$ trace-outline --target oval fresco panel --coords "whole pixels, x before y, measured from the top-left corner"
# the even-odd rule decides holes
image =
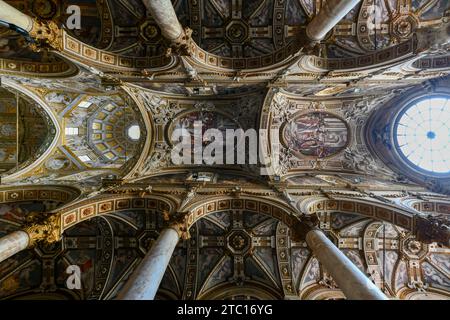
[[[329,113],[319,112],[314,112],[302,115],[285,126],[283,134],[285,145],[297,154],[318,158],[323,158],[335,155],[347,146],[348,138],[348,130],[344,121]]]
[[[192,142],[192,149],[194,145],[195,130],[194,132],[194,123],[199,120],[202,124],[202,136],[204,137],[205,132],[209,129],[217,129],[222,132],[224,138],[223,145],[225,145],[226,129],[236,129],[240,128],[239,124],[235,121],[229,117],[221,113],[208,111],[195,111],[182,115],[175,120],[171,127],[169,131],[169,137],[171,137],[174,130],[179,129],[185,129],[190,133]],[[203,141],[203,148],[211,142],[204,138]]]

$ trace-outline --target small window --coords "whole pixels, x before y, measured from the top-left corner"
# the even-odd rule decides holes
[[[78,135],[79,133],[79,129],[74,127],[69,127],[65,129],[66,136],[67,135]]]
[[[88,162],[93,160],[87,155],[83,155],[79,157],[80,160],[84,162]]]
[[[130,139],[134,141],[136,141],[140,139],[140,134],[141,136],[140,129],[139,125],[131,125],[127,130],[127,134]]]

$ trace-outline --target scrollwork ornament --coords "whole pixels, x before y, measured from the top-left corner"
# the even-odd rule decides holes
[[[43,47],[47,46],[54,49],[58,51],[63,51],[63,38],[62,29],[53,21],[43,22],[35,19],[32,29],[29,34],[32,38],[38,41],[38,43],[34,43],[30,45],[31,49],[35,51],[41,51]]]
[[[29,238],[29,247],[33,247],[39,242],[44,242],[50,244],[57,242],[61,240],[61,235],[60,214],[53,214],[47,216],[43,218],[37,215],[32,215],[29,220],[31,222],[25,226],[24,231],[28,234]]]

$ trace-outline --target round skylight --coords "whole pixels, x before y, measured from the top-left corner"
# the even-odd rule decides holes
[[[140,136],[141,134],[139,125],[131,125],[127,130],[127,134],[130,139],[135,141],[140,139]]]
[[[394,129],[394,135],[399,153],[406,159],[408,163],[416,168],[432,173],[441,174],[446,174],[450,173],[450,105],[448,97],[430,97],[415,101],[406,108],[400,115]]]

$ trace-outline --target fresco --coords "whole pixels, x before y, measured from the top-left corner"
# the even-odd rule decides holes
[[[33,201],[24,202],[0,204],[0,219],[8,220],[9,221],[19,223],[23,223],[25,220],[27,215],[32,212],[43,212],[48,211],[48,209],[52,207],[54,202],[50,201],[43,201],[41,202]]]
[[[292,248],[291,251],[291,265],[294,283],[297,284],[299,283],[301,274],[310,255],[310,253],[309,249],[305,248]]]
[[[41,280],[42,273],[41,268],[41,263],[37,260],[35,260],[30,263],[28,263],[20,268],[20,269],[3,280],[0,285],[0,297],[7,296],[11,294],[15,294],[21,291],[25,291],[38,286]]]
[[[332,228],[335,229],[339,229],[351,223],[355,222],[359,220],[364,219],[365,218],[359,215],[343,213],[332,213],[331,224]]]
[[[300,116],[286,126],[283,133],[286,146],[298,154],[305,156],[317,158],[325,158],[335,155],[344,149],[348,141],[348,131],[345,122],[331,114],[320,112],[314,112]]]
[[[39,156],[44,150],[53,136],[53,125],[44,112],[33,102],[19,95],[11,89],[0,88],[0,172],[9,170],[26,161]]]
[[[173,131],[179,129],[184,129],[188,131],[191,136],[192,148],[193,150],[194,143],[194,139],[201,139],[203,142],[203,147],[207,145],[211,142],[207,139],[202,139],[203,138],[204,133],[209,129],[217,129],[222,132],[224,138],[223,145],[225,145],[225,136],[227,129],[235,129],[240,128],[238,124],[230,118],[220,113],[207,111],[199,111],[197,112],[192,112],[182,116],[176,119],[171,131],[169,134],[171,137]],[[196,121],[200,121],[202,124],[202,137],[195,137],[194,124]]]

